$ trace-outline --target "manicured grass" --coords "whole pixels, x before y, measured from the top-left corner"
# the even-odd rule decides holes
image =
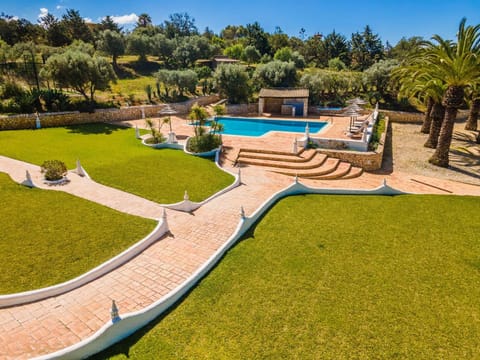
[[[475,358],[480,352],[480,240],[478,236],[479,198],[443,196],[356,197],[350,196],[298,196],[284,199],[271,210],[248,237],[229,252],[219,265],[168,315],[97,357],[123,359],[163,359],[392,359],[444,359]]]
[[[2,201],[0,208],[0,226],[1,230],[0,247],[0,293],[3,294],[31,290],[64,282],[82,274],[118,254],[147,235],[156,225],[155,221],[128,215],[70,195],[62,192],[30,189],[15,183],[4,173],[0,173],[0,197]]]
[[[76,159],[80,159],[82,165],[95,181],[162,203],[172,203],[183,200],[184,191],[187,190],[192,201],[200,201],[232,183],[233,177],[218,169],[211,160],[194,157],[177,150],[154,150],[143,145],[135,137],[134,129],[104,124],[91,124],[72,127],[0,132],[0,154],[40,165],[45,160],[57,159],[65,162],[70,170],[75,168]]]

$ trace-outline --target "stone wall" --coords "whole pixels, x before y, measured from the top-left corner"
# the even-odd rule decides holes
[[[226,110],[227,114],[232,115],[251,114],[253,113],[258,114],[258,106],[257,102],[252,104],[242,104],[228,105],[226,106]]]
[[[373,171],[377,170],[381,168],[382,164],[385,142],[388,131],[386,130],[382,135],[377,148],[375,151],[361,152],[352,151],[344,150],[322,149],[316,150],[321,153],[337,159],[343,160],[350,163],[355,166],[360,167],[366,171]],[[386,116],[385,123],[385,129],[388,129],[389,122],[389,118]]]
[[[388,116],[390,121],[392,122],[399,123],[423,123],[425,116],[423,113],[403,112],[399,111],[385,110],[381,110],[381,112]]]
[[[43,113],[39,115],[41,127],[55,127],[89,123],[110,122],[139,119],[146,117],[159,117],[159,111],[164,108],[165,104],[153,105],[123,107],[119,109],[114,108],[110,109],[99,109],[92,113],[69,112],[53,113]],[[0,130],[33,129],[36,127],[36,114],[23,114],[11,116],[0,117]],[[202,106],[217,102],[220,98],[216,95],[194,98],[182,103],[169,104],[180,114],[187,114],[195,102]]]

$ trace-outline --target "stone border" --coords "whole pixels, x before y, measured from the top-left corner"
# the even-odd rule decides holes
[[[168,294],[140,311],[125,314],[108,322],[92,336],[78,343],[56,352],[35,358],[36,360],[57,359],[76,359],[85,358],[95,354],[124,339],[146,325],[166,311],[178,301],[205,276],[222,259],[225,254],[255,223],[272,205],[280,199],[291,195],[308,194],[336,194],[365,195],[401,195],[406,193],[388,186],[385,180],[381,186],[371,190],[353,189],[321,189],[311,188],[299,183],[296,178],[293,184],[274,194],[267,200],[249,217],[245,217],[240,210],[241,218],[234,233],[208,260],[180,285]]]
[[[150,234],[118,255],[89,271],[69,281],[52,286],[35,290],[24,292],[5,295],[0,295],[0,308],[10,307],[41,300],[51,297],[60,295],[80,287],[110,272],[116,268],[124,264],[139,254],[163,236],[169,231],[165,213],[155,228]]]

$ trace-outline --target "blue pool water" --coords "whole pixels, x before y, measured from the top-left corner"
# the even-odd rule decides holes
[[[224,130],[221,134],[243,136],[254,136],[256,137],[264,135],[271,131],[304,133],[307,122],[303,121],[293,121],[273,119],[245,118],[218,117],[216,120],[224,126]],[[308,122],[310,130],[310,133],[317,133],[327,125],[327,122]]]

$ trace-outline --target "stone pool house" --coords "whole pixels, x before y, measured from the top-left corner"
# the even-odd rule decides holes
[[[258,112],[261,114],[265,113],[308,117],[308,107],[309,91],[308,89],[294,88],[271,88],[273,89],[263,88],[259,94]]]

